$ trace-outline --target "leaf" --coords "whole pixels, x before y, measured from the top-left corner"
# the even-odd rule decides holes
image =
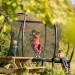
[[[10,32],[10,25],[6,24],[4,24],[3,28],[3,32]]]

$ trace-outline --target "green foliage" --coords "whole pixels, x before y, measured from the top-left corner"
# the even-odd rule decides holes
[[[41,75],[52,75],[52,69],[48,69],[46,70],[42,73],[39,74]],[[57,68],[54,68],[54,75],[64,75],[64,72],[62,71],[58,71]]]
[[[12,15],[15,16],[17,11],[20,10],[26,14],[29,13],[31,13],[37,16],[41,19],[43,23],[51,25],[56,23],[60,23],[58,22],[63,23],[67,21],[67,18],[71,17],[72,15],[73,17],[73,9],[72,9],[70,4],[69,1],[69,0],[64,1],[66,0],[56,0],[58,1],[54,0],[55,1],[51,0],[26,0],[28,1],[20,0],[16,1],[18,0],[4,0],[0,2],[1,4],[1,10],[0,14],[2,11],[2,14],[8,14],[6,15],[10,14],[14,14]]]
[[[65,25],[65,24],[61,27],[62,29],[61,28],[62,31],[60,39],[60,47],[59,45],[60,49],[61,49],[65,52],[64,53],[67,51],[68,47],[68,41],[69,43],[69,49],[70,49],[68,54],[68,58],[70,58],[71,53],[73,49],[73,45],[75,44],[75,25],[74,24],[75,20],[72,16],[66,24],[68,25]],[[75,60],[74,57],[73,60]],[[75,53],[74,56],[75,58]]]
[[[48,69],[46,70],[42,73],[39,74],[41,75],[52,75],[52,69]]]
[[[2,14],[0,17],[0,29],[1,27],[1,26],[4,21],[4,16]]]
[[[3,25],[2,25],[0,33],[0,55],[6,55],[9,49],[10,45],[10,26],[6,23]]]

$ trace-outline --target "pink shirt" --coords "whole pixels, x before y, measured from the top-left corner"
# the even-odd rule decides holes
[[[38,45],[36,44],[40,44],[39,40],[39,36],[37,35],[33,35],[33,38],[34,44]]]

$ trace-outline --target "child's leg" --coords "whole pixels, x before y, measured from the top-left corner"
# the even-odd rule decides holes
[[[37,59],[37,54],[38,53],[34,52],[34,55]]]
[[[65,58],[62,58],[62,62],[64,70],[65,71],[67,71],[65,62]]]
[[[40,58],[40,53],[38,51],[38,58]]]
[[[41,50],[41,44],[38,44],[38,50]]]
[[[42,50],[38,49],[38,45],[35,45],[34,47],[34,51],[38,54],[42,53],[41,52],[41,51]]]
[[[40,53],[36,52],[34,54],[35,57],[40,58]]]
[[[64,58],[65,66],[67,66],[67,61],[65,56]]]
[[[65,60],[66,59],[62,58],[62,63],[65,68],[66,64],[65,66]]]
[[[34,51],[37,52],[38,52],[38,45],[34,45]]]
[[[63,69],[63,66],[62,59],[60,59],[61,65]]]
[[[34,45],[34,51],[36,55],[36,57],[38,57],[39,59],[41,51],[40,50],[38,47],[40,45]]]
[[[37,46],[33,44],[31,45],[34,51],[34,56],[37,57]]]

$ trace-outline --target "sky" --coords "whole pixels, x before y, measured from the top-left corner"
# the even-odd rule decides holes
[[[75,0],[71,0],[71,3],[74,4],[75,4]]]

